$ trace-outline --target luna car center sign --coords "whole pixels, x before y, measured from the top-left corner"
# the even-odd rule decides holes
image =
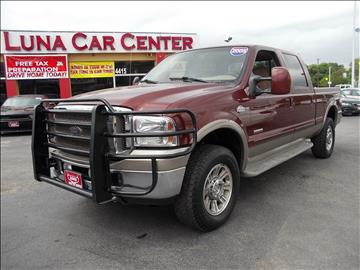
[[[19,31],[7,31],[5,30],[1,32],[1,53],[5,54],[54,53],[110,53],[133,52],[172,52],[193,49],[197,40],[196,34],[177,34],[155,33],[140,33],[120,32],[116,33],[78,32],[41,32]]]
[[[55,79],[68,77],[68,72],[67,55],[43,55],[39,56],[29,55],[5,55],[5,67],[6,79],[10,80],[29,79],[47,79],[51,78]]]

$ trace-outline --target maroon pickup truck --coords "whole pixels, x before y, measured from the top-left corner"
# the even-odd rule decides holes
[[[328,158],[332,154],[335,140],[335,127],[342,118],[337,88],[313,88],[307,68],[299,56],[287,51],[261,46],[227,46],[192,50],[172,55],[159,64],[134,86],[108,89],[84,94],[65,100],[47,100],[36,107],[33,125],[32,149],[35,178],[92,199],[98,203],[117,201],[128,203],[157,204],[172,203],[180,221],[202,231],[208,231],[217,228],[226,221],[235,206],[241,177],[253,177],[309,149],[319,158]]]

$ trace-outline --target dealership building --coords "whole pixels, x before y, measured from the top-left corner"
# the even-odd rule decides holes
[[[21,31],[1,30],[1,99],[12,96],[26,94],[43,94],[53,98],[65,98],[82,93],[107,88],[130,85],[136,76],[141,78],[153,67],[167,56],[179,51],[195,48],[197,41],[197,35],[192,33],[149,33],[127,32],[56,32],[34,31]]]

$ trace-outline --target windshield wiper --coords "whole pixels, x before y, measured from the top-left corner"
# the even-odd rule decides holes
[[[145,80],[140,80],[140,82],[143,82],[151,84],[156,84],[159,82],[147,79],[143,79]]]
[[[200,82],[207,83],[209,82],[201,79],[190,77],[182,76],[184,77],[169,77],[170,80],[181,80],[186,82],[190,81],[191,82]]]

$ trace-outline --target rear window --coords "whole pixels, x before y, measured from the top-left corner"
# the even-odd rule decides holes
[[[283,54],[285,59],[286,64],[294,84],[295,89],[298,87],[308,87],[308,84],[305,75],[304,71],[297,56],[288,54]]]

